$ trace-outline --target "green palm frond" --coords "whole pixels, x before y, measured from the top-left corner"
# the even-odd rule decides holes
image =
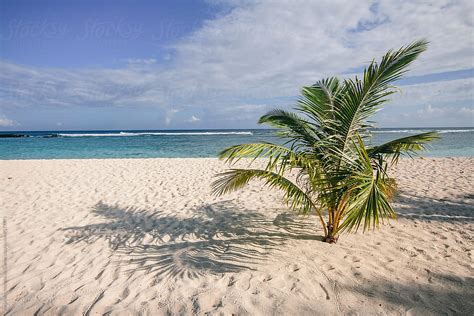
[[[278,109],[271,111],[261,117],[258,122],[260,124],[267,124],[273,127],[279,128],[279,132],[278,135],[284,138],[291,139],[292,147],[311,147],[319,138],[318,134],[314,127],[311,123],[294,113],[283,110]]]
[[[361,223],[363,223],[364,232],[368,229],[378,227],[380,219],[387,218],[395,218],[396,216],[394,211],[389,202],[390,198],[386,193],[386,183],[380,178],[370,178],[359,175],[353,178],[359,183],[350,189],[355,191],[354,192],[348,205],[344,220],[342,224],[339,228],[339,232],[346,231],[357,231]]]
[[[331,120],[334,119],[334,108],[336,105],[337,99],[341,90],[341,85],[339,79],[335,77],[323,79],[309,87],[304,87],[302,90],[302,95],[299,99],[296,109],[314,120],[317,126],[324,127],[327,120]]]
[[[228,148],[220,152],[218,156],[221,159],[225,159],[229,163],[233,163],[243,158],[273,158],[285,156],[289,156],[293,159],[297,159],[298,154],[292,150],[284,146],[265,142],[260,143],[251,143],[235,145]]]
[[[364,71],[363,78],[354,80],[348,79],[344,81],[344,86],[340,101],[340,107],[335,109],[335,114],[336,118],[332,127],[336,133],[340,135],[340,146],[344,151],[351,143],[351,139],[356,131],[364,137],[364,131],[373,126],[366,120],[380,109],[381,105],[388,101],[387,97],[397,91],[390,84],[401,78],[403,74],[407,71],[408,67],[417,57],[422,52],[426,50],[427,46],[427,42],[423,40],[415,42],[396,51],[390,51],[384,55],[379,65],[374,60]]]
[[[427,143],[440,138],[438,132],[428,132],[419,134],[401,138],[393,140],[383,144],[368,149],[369,154],[371,157],[375,157],[379,155],[391,156],[393,162],[397,162],[400,156],[404,154],[410,156],[414,155],[418,151],[425,150]]]
[[[346,207],[345,218],[339,230],[357,231],[362,222],[364,231],[370,228],[374,228],[379,226],[379,221],[385,218],[395,218],[395,214],[389,202],[393,189],[392,190],[393,183],[385,177],[383,173],[376,171],[374,172],[370,157],[364,146],[362,139],[358,135],[358,140],[356,146],[358,156],[354,163],[357,171],[347,180],[345,192],[349,192],[349,201]]]
[[[231,169],[218,175],[216,180],[212,184],[212,189],[214,194],[221,195],[237,190],[248,184],[253,179],[258,179],[262,180],[271,188],[277,188],[283,190],[285,194],[284,198],[287,204],[293,209],[302,214],[308,214],[312,209],[317,210],[310,196],[309,196],[300,188],[290,180],[279,174],[265,170],[253,169]]]
[[[252,159],[252,163],[256,158],[268,158],[267,164],[263,170],[275,172],[282,174],[289,169],[298,169],[297,181],[301,183],[305,181],[313,181],[318,178],[319,178],[322,172],[320,163],[314,156],[312,153],[302,152],[297,152],[282,145],[262,142],[263,143],[253,143],[234,145],[222,151],[219,155],[219,159],[224,159],[226,163],[233,164],[244,158]]]
[[[267,164],[264,170],[271,171],[275,171],[278,167],[278,173],[282,174],[289,168],[299,168],[303,170],[309,170],[307,169],[317,170],[316,161],[310,157],[307,153],[299,153],[291,149],[284,146],[275,144],[262,142],[263,143],[253,143],[234,145],[222,151],[219,155],[219,159],[225,159],[226,163],[233,164],[244,158],[249,158],[253,161],[258,158],[268,158]]]

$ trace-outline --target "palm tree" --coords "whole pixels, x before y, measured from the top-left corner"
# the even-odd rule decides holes
[[[388,176],[387,170],[398,162],[400,155],[414,156],[415,152],[424,149],[426,143],[437,138],[437,133],[429,132],[397,139],[378,146],[368,146],[374,124],[368,119],[398,90],[391,84],[400,79],[410,65],[427,47],[426,40],[420,40],[394,51],[390,50],[384,55],[379,63],[372,61],[364,71],[362,78],[340,80],[334,77],[321,80],[309,87],[304,87],[294,112],[276,109],[259,118],[259,124],[267,124],[277,129],[277,135],[284,140],[283,145],[264,142],[236,145],[222,151],[219,157],[232,164],[243,158],[268,158],[265,167],[261,169],[243,169],[233,168],[218,175],[212,185],[214,194],[219,195],[242,188],[252,179],[262,179],[266,185],[283,190],[285,203],[301,214],[316,213],[324,229],[324,241],[335,244],[341,232],[357,231],[362,223],[364,230],[377,227],[386,218],[396,218],[390,202],[396,188],[396,181]]]

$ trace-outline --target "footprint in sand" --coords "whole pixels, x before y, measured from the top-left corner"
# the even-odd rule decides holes
[[[236,282],[235,278],[232,276],[230,278],[227,286],[229,287],[233,286]]]
[[[269,275],[267,275],[263,280],[263,282],[267,282],[273,279],[273,276]]]

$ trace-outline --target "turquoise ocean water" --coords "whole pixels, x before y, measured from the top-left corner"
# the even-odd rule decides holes
[[[216,157],[219,152],[230,145],[262,141],[279,142],[273,135],[274,130],[195,130],[143,131],[135,130],[133,131],[55,131],[29,132],[25,131],[11,132],[0,132],[0,134],[12,133],[25,135],[28,137],[14,138],[0,138],[0,159],[60,159],[113,158],[197,157]],[[418,129],[387,128],[374,130],[373,143],[379,143],[402,137],[432,130],[440,131],[441,139],[433,143],[424,155],[434,157],[445,157],[474,156],[474,128],[456,128],[442,129],[438,128]]]

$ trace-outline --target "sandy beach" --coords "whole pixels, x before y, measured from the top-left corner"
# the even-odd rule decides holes
[[[261,183],[254,182],[244,190],[217,198],[210,194],[210,185],[213,175],[227,167],[218,159],[184,159],[50,160],[0,161],[0,208],[4,221],[1,245],[7,240],[6,276],[7,315],[79,315],[96,315],[235,314],[264,315],[275,314],[298,315],[334,315],[338,314],[381,315],[474,314],[474,273],[472,257],[474,230],[474,158],[428,158],[402,161],[393,174],[398,178],[399,191],[394,206],[400,217],[378,231],[342,236],[335,246],[321,242],[322,229],[316,216],[298,217],[282,204],[280,192],[262,187]]]

